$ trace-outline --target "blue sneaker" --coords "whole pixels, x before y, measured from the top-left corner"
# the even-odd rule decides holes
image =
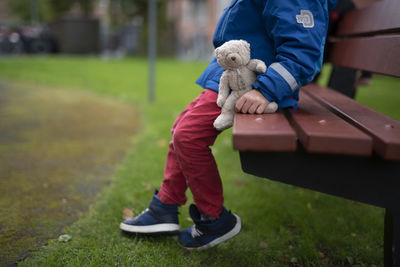
[[[196,206],[192,204],[189,209],[189,213],[195,224],[181,232],[179,239],[179,243],[185,248],[191,250],[203,250],[217,245],[233,237],[239,233],[241,229],[241,222],[240,217],[223,208],[219,219],[211,220],[202,220],[201,215]]]
[[[157,195],[158,191],[155,190],[153,198],[148,208],[135,218],[128,220],[126,220],[120,223],[120,229],[124,231],[133,233],[152,234],[178,234],[180,229],[178,218],[178,205],[171,205],[163,204],[160,199]]]

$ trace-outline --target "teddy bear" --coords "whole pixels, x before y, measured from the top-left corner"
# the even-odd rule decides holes
[[[217,105],[222,108],[221,113],[216,119],[213,124],[216,129],[221,131],[232,126],[234,118],[236,101],[245,93],[253,89],[252,85],[256,80],[256,76],[255,72],[261,73],[265,73],[267,68],[263,61],[256,59],[250,59],[250,44],[243,40],[232,40],[227,42],[226,42],[215,50],[216,58],[219,65],[225,69],[220,79],[218,96],[217,101]],[[275,102],[272,102],[267,105],[263,113],[273,113],[277,110],[278,106]]]

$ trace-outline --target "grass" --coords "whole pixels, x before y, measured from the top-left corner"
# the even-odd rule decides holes
[[[137,116],[138,110],[133,106],[83,90],[65,90],[39,85],[35,86],[19,83],[9,84],[0,87],[0,163],[0,266],[6,266],[25,256],[27,251],[43,246],[49,238],[53,238],[59,234],[60,228],[76,221],[80,213],[86,212],[90,203],[94,203],[97,193],[108,183],[116,165],[120,163],[125,155],[126,147],[131,145],[131,136],[140,130],[140,124]]]
[[[118,228],[124,207],[133,208],[137,213],[146,208],[152,195],[152,189],[160,186],[170,134],[169,130],[175,118],[188,102],[202,91],[194,82],[206,65],[206,62],[179,62],[171,60],[160,60],[157,66],[157,101],[150,105],[146,99],[146,62],[142,59],[129,59],[118,61],[104,61],[94,58],[63,57],[35,58],[26,57],[0,60],[0,76],[2,80],[15,81],[58,87],[72,87],[78,90],[88,90],[139,106],[143,131],[133,138],[132,145],[114,175],[112,183],[99,194],[96,204],[72,226],[66,228],[64,232],[72,236],[72,240],[64,244],[52,239],[47,245],[20,264],[24,266],[245,266],[381,266],[383,262],[383,210],[378,208],[278,183],[244,174],[241,169],[238,153],[232,150],[230,131],[225,131],[218,139],[213,149],[224,184],[225,206],[240,215],[243,221],[243,229],[240,235],[214,249],[201,252],[189,252],[180,248],[175,237],[154,237],[128,236],[121,233]],[[399,102],[398,83],[395,79],[377,76],[369,87],[359,88],[359,100],[399,120],[400,114],[394,105]],[[180,209],[181,227],[191,226],[186,205]]]

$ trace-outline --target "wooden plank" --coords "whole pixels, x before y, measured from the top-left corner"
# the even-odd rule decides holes
[[[372,136],[373,140],[373,148],[376,153],[385,159],[390,160],[400,160],[400,122],[395,120],[357,102],[337,92],[321,86],[313,85],[308,85],[302,88],[305,93],[325,106],[350,123]]]
[[[341,20],[338,26],[337,35],[353,35],[368,34],[382,32],[400,32],[400,0],[382,0],[365,8],[354,10],[346,14]]]
[[[330,55],[330,61],[335,65],[374,72],[397,77],[400,77],[400,35],[392,35],[388,36],[355,38],[347,39],[338,42],[333,45]]]
[[[279,112],[272,114],[251,115],[249,114],[236,114],[235,116],[233,128],[233,145],[234,149],[242,151],[295,151],[297,147],[297,139],[296,134],[283,114]]]
[[[339,154],[346,155],[371,156],[372,151],[372,138],[339,117],[301,91],[300,92],[300,100],[297,109],[291,111],[291,120],[298,135],[300,141],[308,152],[319,153]]]

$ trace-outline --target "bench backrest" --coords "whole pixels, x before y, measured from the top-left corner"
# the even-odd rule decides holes
[[[381,0],[365,8],[351,11],[344,16],[339,23],[330,55],[330,61],[335,65],[374,72],[382,74],[400,77],[400,0]]]

